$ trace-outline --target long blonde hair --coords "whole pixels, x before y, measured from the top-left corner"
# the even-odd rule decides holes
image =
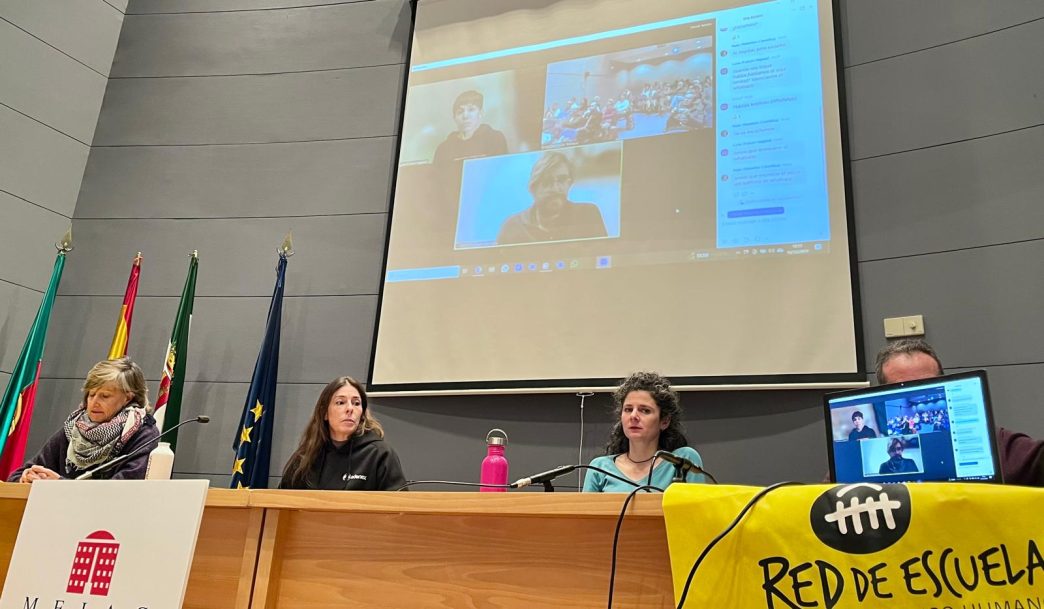
[[[372,430],[380,438],[384,438],[384,430],[377,418],[369,411],[365,389],[362,384],[347,375],[331,380],[319,395],[309,422],[306,426],[298,446],[287,462],[283,472],[283,478],[287,485],[294,487],[302,486],[324,447],[331,439],[326,413],[330,402],[337,391],[346,385],[351,385],[359,392],[363,412],[354,436],[360,436]]]

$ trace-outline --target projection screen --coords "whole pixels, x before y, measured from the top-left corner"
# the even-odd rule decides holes
[[[865,381],[847,196],[833,4],[828,0],[420,0],[416,10],[382,286],[369,381],[371,391],[526,390],[607,387],[636,369],[655,369],[680,385],[850,384]]]

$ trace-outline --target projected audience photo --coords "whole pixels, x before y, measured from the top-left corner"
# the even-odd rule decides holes
[[[890,436],[947,431],[951,428],[944,391],[940,388],[920,389],[917,392],[884,402],[887,421],[887,432]]]
[[[865,441],[860,444],[862,451],[862,461],[865,476],[886,475],[920,473],[924,471],[921,451],[920,438],[916,435],[896,437],[886,437]]]
[[[880,434],[880,427],[877,422],[873,403],[856,405],[831,410],[833,437],[834,442],[849,441],[856,441],[877,438]]]
[[[602,55],[548,64],[541,144],[545,148],[646,137],[712,127],[714,122],[713,61],[712,36],[621,51]]]
[[[400,164],[434,163],[440,164],[527,150],[537,146],[525,141],[524,131],[517,123],[518,107],[516,74],[512,70],[415,86],[409,89],[404,120]]]
[[[616,142],[572,148],[568,150],[532,153],[466,161],[464,165],[455,246],[459,249],[594,239],[620,236],[621,143]]]

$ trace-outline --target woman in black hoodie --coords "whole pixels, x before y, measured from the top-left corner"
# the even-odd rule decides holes
[[[339,377],[328,384],[319,396],[312,415],[299,444],[284,468],[280,488],[290,489],[349,490],[396,490],[406,483],[398,457],[394,451],[384,440],[384,430],[372,413],[368,412],[366,394],[362,384],[349,377]]]

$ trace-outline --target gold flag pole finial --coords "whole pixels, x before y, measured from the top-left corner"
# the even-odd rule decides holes
[[[292,231],[288,231],[280,247],[277,251],[280,257],[285,257],[287,258],[295,254],[292,242]]]
[[[191,258],[196,259],[198,259],[198,250],[193,250],[193,252],[191,254]]]
[[[70,227],[63,236],[60,241],[55,243],[56,249],[61,253],[65,253],[74,250],[72,234],[72,228]]]
[[[142,252],[138,251],[133,261],[134,266],[140,266],[142,262],[143,258]]]

